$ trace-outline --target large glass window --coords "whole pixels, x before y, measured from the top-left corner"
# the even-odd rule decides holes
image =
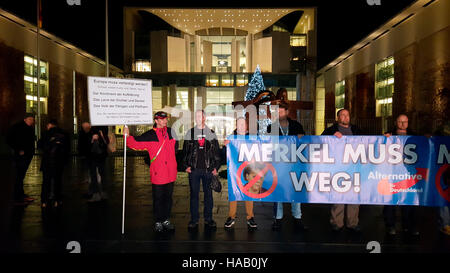
[[[335,110],[336,112],[345,107],[345,80],[343,80],[338,82],[337,82],[335,86]]]
[[[38,102],[37,91],[37,59],[30,56],[24,55],[24,89],[26,100],[26,111],[29,113],[37,113],[37,106]],[[40,110],[41,114],[47,114],[48,110],[48,70],[48,63],[41,60],[40,63],[40,83],[39,98]]]
[[[133,71],[138,72],[151,72],[151,64],[150,60],[135,60],[133,64]]]
[[[206,86],[212,86],[216,87],[219,86],[219,75],[217,74],[209,74],[211,75],[207,75],[206,82]]]
[[[245,74],[237,74],[236,77],[236,86],[244,86],[248,84],[248,76]]]
[[[394,57],[390,57],[378,63],[377,62],[375,71],[376,71],[375,91],[376,107],[376,117],[388,117],[392,116],[392,98],[394,90]]]
[[[235,127],[235,119],[228,116],[227,112],[230,116],[233,112],[232,101],[233,101],[234,89],[232,88],[207,88],[206,93],[207,98],[206,101],[207,106],[205,108],[205,112],[207,116],[206,123],[209,127],[215,131],[221,145],[227,135],[231,134]]]
[[[291,35],[290,38],[290,46],[294,47],[305,46],[306,46],[306,35]]]
[[[221,75],[221,86],[234,86],[234,75],[232,74],[225,74]]]
[[[230,35],[228,36],[201,36],[202,41],[207,41],[211,42],[212,49],[211,56],[203,56],[204,52],[202,50],[202,58],[211,58],[211,71],[221,73],[228,73],[232,72],[232,58],[236,58],[233,60],[239,64],[239,72],[246,72],[246,54],[245,56],[246,48],[246,36],[238,36]],[[232,50],[234,41],[237,41],[236,46],[239,47],[237,51],[238,52],[237,56],[233,56]]]
[[[178,88],[176,92],[176,101],[177,99],[176,107],[181,108],[179,109],[189,110],[189,102],[188,97],[189,99],[189,94],[188,90],[183,90],[179,88]]]
[[[152,109],[153,113],[154,113],[161,110],[163,108],[162,101],[162,88],[160,87],[152,87]]]
[[[288,100],[291,100],[296,101],[297,99],[297,95],[296,88],[286,88],[286,89],[288,93]]]
[[[207,88],[207,92],[206,97],[207,95],[207,100],[206,104],[227,104],[231,105],[233,101],[233,95],[234,93],[233,88]]]
[[[382,118],[382,132],[388,131],[388,117],[392,117],[392,99],[394,91],[394,57],[390,57],[376,64],[375,69],[375,88],[376,110],[376,116]]]

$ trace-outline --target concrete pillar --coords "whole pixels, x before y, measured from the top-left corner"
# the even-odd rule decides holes
[[[168,105],[169,105],[168,100],[169,94],[169,90],[168,86],[162,86],[162,106],[163,108]]]
[[[211,72],[212,62],[212,42],[208,41],[203,41],[203,72]]]
[[[246,58],[246,70],[247,72],[251,72],[253,71],[252,66],[252,57],[253,51],[252,53],[253,40],[253,36],[252,34],[248,34],[246,38],[246,52],[245,50]]]
[[[168,72],[168,45],[167,38],[168,34],[167,31],[152,31],[150,35],[151,44],[150,46],[151,48],[152,72]]]
[[[243,86],[238,86],[234,88],[233,99],[233,101],[244,101],[245,93],[247,87]]]
[[[201,37],[197,35],[196,35],[194,39],[194,43],[195,51],[194,56],[195,54],[194,60],[191,61],[194,61],[194,72],[202,72],[201,66],[202,48]]]
[[[169,96],[168,105],[175,108],[177,100],[176,99],[176,92],[177,88],[176,84],[172,84],[170,85],[169,86],[170,94]]]
[[[233,38],[231,45],[231,62],[232,72],[240,72],[240,44],[238,40],[234,39]]]
[[[193,111],[194,110],[195,92],[195,88],[193,87],[188,87],[188,106],[190,111]]]
[[[191,49],[191,45],[190,47],[191,40],[189,35],[185,34],[184,36],[185,44],[185,54],[186,56],[185,61],[186,59],[185,70],[183,70],[187,72],[191,72],[190,66],[191,67],[190,63],[191,63],[190,57],[191,57],[190,51]]]

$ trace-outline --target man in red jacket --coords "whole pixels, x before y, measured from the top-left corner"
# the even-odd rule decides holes
[[[155,221],[155,231],[160,232],[165,231],[174,231],[175,227],[169,220],[172,204],[172,196],[174,184],[177,177],[177,165],[175,152],[178,148],[178,144],[175,133],[167,124],[168,120],[167,113],[162,111],[155,113],[154,118],[155,123],[152,129],[137,137],[130,136],[128,128],[123,129],[126,136],[127,134],[127,147],[136,150],[144,150],[148,151],[150,159],[150,180],[152,184],[153,202]]]

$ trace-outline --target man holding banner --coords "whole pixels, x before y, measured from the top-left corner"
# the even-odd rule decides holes
[[[237,201],[229,201],[229,216],[224,224],[224,228],[231,228],[235,223],[237,208]],[[238,117],[236,121],[236,128],[233,133],[233,135],[239,135],[248,136],[249,134],[247,128],[247,122],[245,117]],[[245,201],[245,208],[247,216],[247,224],[249,228],[257,228],[257,225],[254,219],[253,206],[253,201]],[[244,170],[244,176],[245,178],[249,177],[253,178],[255,176],[254,172],[250,171],[252,166],[248,166],[246,170]],[[230,140],[225,140],[224,144],[226,145],[230,143]],[[260,188],[262,190],[262,184]],[[255,189],[258,190],[260,189]]]
[[[136,150],[144,150],[148,151],[150,158],[150,178],[152,185],[154,215],[156,220],[155,227],[155,232],[174,231],[175,227],[169,220],[172,204],[172,196],[174,184],[177,177],[177,165],[175,152],[178,148],[178,144],[175,133],[170,127],[167,127],[168,118],[167,113],[161,111],[154,114],[154,119],[155,123],[152,129],[137,137],[130,136],[128,127],[124,127],[124,134],[128,135],[127,140],[127,147]]]
[[[344,212],[346,209],[347,219],[347,228],[348,228],[354,231],[360,231],[359,222],[359,204],[333,204],[331,210],[331,215],[330,222],[334,231],[339,231],[343,229],[344,225]],[[330,127],[325,129],[322,135],[333,135],[340,138],[344,135],[362,135],[361,131],[354,125],[350,124],[350,112],[346,109],[340,109],[337,113],[337,122]]]
[[[417,228],[417,220],[418,208],[415,206],[409,206],[405,205],[401,206],[402,220],[402,226],[405,232],[410,231],[412,235],[416,236],[420,234]],[[408,125],[408,117],[404,114],[400,114],[396,120],[394,129],[384,134],[387,138],[393,135],[417,135],[409,129]],[[389,235],[396,235],[395,223],[396,221],[396,206],[392,205],[384,206],[383,212],[385,220],[386,228]]]
[[[268,126],[267,132],[270,134],[272,133],[272,128],[279,128],[279,132],[273,131],[274,134],[278,133],[278,135],[289,136],[297,136],[300,138],[305,135],[305,132],[302,125],[298,122],[289,118],[288,117],[289,113],[287,104],[281,103],[278,107],[278,111],[279,119],[273,124]],[[306,230],[307,228],[301,219],[302,216],[301,211],[301,203],[292,202],[291,205],[292,215],[294,218],[296,227],[301,230]],[[274,221],[272,226],[273,230],[280,230],[283,216],[283,202],[275,202],[274,205]]]

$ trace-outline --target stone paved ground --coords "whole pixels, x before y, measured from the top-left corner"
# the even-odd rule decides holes
[[[189,187],[186,173],[180,171],[174,190],[173,199],[172,221],[176,227],[175,233],[159,235],[152,232],[153,222],[151,191],[148,169],[141,156],[128,157],[126,197],[126,216],[125,235],[121,236],[122,204],[123,156],[109,157],[107,163],[107,175],[109,200],[91,205],[85,200],[88,184],[83,181],[86,176],[82,160],[74,156],[64,171],[64,203],[61,208],[41,210],[40,205],[40,196],[42,175],[39,171],[40,157],[35,156],[28,171],[25,181],[25,192],[38,200],[26,207],[14,207],[11,202],[12,184],[14,173],[11,160],[0,159],[1,172],[4,178],[0,184],[0,212],[1,252],[67,252],[66,247],[67,243],[74,240],[80,242],[84,252],[182,252],[187,253],[204,252],[241,253],[253,252],[262,253],[291,252],[367,252],[366,245],[368,241],[377,241],[381,243],[383,252],[450,252],[450,240],[438,232],[436,227],[437,215],[435,208],[420,207],[420,220],[421,237],[414,238],[401,234],[394,238],[387,237],[385,233],[381,206],[361,206],[360,212],[361,234],[356,234],[346,231],[339,234],[333,233],[328,223],[329,215],[329,204],[302,204],[303,220],[311,228],[304,232],[294,230],[289,204],[285,206],[285,217],[282,230],[277,232],[271,230],[272,214],[272,203],[255,202],[255,218],[258,224],[258,230],[248,231],[245,222],[245,210],[242,202],[238,202],[238,218],[235,228],[229,231],[223,228],[223,224],[228,214],[228,196],[226,179],[222,179],[224,187],[222,193],[214,193],[214,218],[219,226],[216,231],[204,230],[201,220],[198,232],[188,232],[187,227],[189,220]],[[201,192],[200,200],[204,199]]]

